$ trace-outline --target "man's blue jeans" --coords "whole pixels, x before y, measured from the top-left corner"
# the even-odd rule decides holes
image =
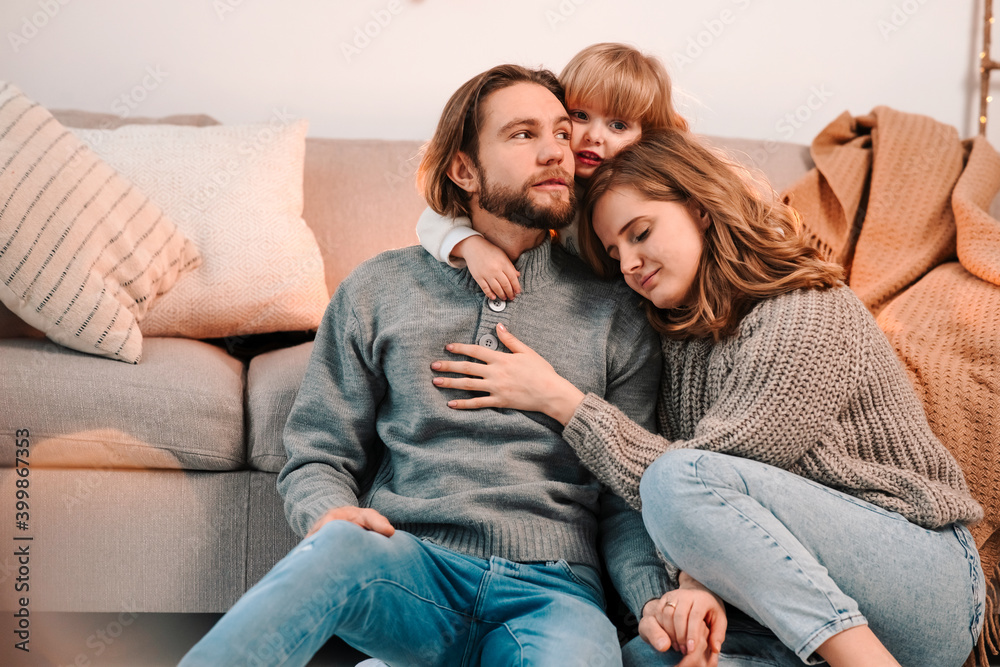
[[[391,539],[344,521],[332,521],[299,544],[233,606],[183,660],[181,666],[266,665],[305,665],[333,634],[361,651],[393,665],[448,666],[473,665],[528,665],[621,666],[621,656],[616,630],[603,611],[604,599],[598,574],[593,568],[559,562],[523,564],[496,557],[486,560],[465,556],[397,530]]]
[[[734,627],[733,642],[724,644],[720,665],[788,665],[819,661],[813,652],[830,637],[846,629],[866,623],[902,666],[961,666],[982,630],[986,590],[977,550],[969,531],[960,523],[929,531],[894,513],[772,466],[741,458],[697,450],[680,450],[664,454],[648,468],[640,484],[644,523],[660,551],[671,562],[767,628],[791,651],[783,651],[770,635]],[[673,665],[681,656],[673,652],[650,664]],[[626,647],[626,657],[632,651],[649,653],[649,649],[638,645]]]

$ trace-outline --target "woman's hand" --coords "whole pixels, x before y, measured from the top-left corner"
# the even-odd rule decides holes
[[[643,615],[639,625],[639,634],[650,645],[662,652],[672,648],[685,656],[677,667],[717,667],[721,649],[725,636],[727,621],[724,605],[720,599],[695,581],[696,586],[670,591],[658,599],[651,600],[643,607]]]
[[[510,354],[487,349],[478,345],[450,344],[445,347],[450,352],[480,360],[483,364],[465,361],[436,361],[430,365],[433,370],[470,376],[457,378],[435,377],[433,382],[438,387],[489,393],[488,396],[448,401],[448,406],[456,409],[501,408],[541,412],[566,425],[584,397],[583,393],[556,372],[546,360],[516,338],[501,324],[497,324],[497,333],[500,341],[510,350]]]

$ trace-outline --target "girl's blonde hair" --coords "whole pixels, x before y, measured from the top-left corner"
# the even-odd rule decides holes
[[[572,109],[583,104],[593,105],[612,115],[631,120],[638,120],[643,130],[669,128],[688,130],[688,123],[673,107],[671,81],[661,61],[653,56],[648,56],[628,45],[617,43],[598,43],[585,48],[574,56],[565,67],[559,78],[566,92],[567,106]]]
[[[703,250],[694,287],[694,304],[663,311],[644,298],[644,305],[649,322],[660,333],[671,338],[711,337],[716,341],[736,333],[741,320],[759,301],[802,288],[826,289],[837,285],[843,276],[843,267],[824,261],[817,250],[802,242],[800,217],[793,208],[780,201],[769,187],[764,191],[747,177],[742,168],[699,143],[690,133],[655,129],[600,166],[593,176],[583,204],[583,222],[580,236],[581,256],[603,277],[620,273],[619,264],[610,258],[593,229],[593,212],[596,202],[611,189],[631,187],[650,200],[678,202],[687,206],[696,216],[706,212],[709,224],[703,233]]]

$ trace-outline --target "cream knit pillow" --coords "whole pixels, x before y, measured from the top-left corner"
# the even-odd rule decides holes
[[[182,273],[196,267],[201,260],[196,249],[154,203],[96,155],[42,107],[28,99],[14,85],[0,81],[0,301],[27,324],[44,332],[51,340],[80,351],[135,363],[141,358],[142,336],[137,325],[158,297],[171,288]]]
[[[73,130],[105,160],[136,183],[174,219],[182,231],[196,242],[204,259],[202,267],[163,298],[143,324],[144,335],[208,338],[317,328],[328,301],[322,257],[314,236],[301,217],[303,204],[303,169],[307,121],[284,123],[196,127],[161,125],[126,126],[115,130]]]

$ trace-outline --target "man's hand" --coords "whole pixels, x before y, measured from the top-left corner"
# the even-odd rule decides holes
[[[475,235],[462,240],[453,249],[451,255],[464,259],[471,274],[486,296],[492,300],[511,300],[521,292],[518,279],[520,275],[504,251],[481,236]]]
[[[698,586],[670,591],[658,599],[650,600],[643,608],[643,615],[639,625],[639,635],[650,645],[662,652],[672,648],[686,656],[677,667],[717,667],[722,644],[724,640],[727,624],[724,606],[719,598],[698,584]]]
[[[390,537],[394,534],[395,529],[385,517],[375,510],[368,508],[360,508],[352,506],[344,506],[329,510],[316,521],[306,535],[307,538],[318,531],[322,526],[331,521],[338,520],[345,520],[353,523],[365,529]]]

